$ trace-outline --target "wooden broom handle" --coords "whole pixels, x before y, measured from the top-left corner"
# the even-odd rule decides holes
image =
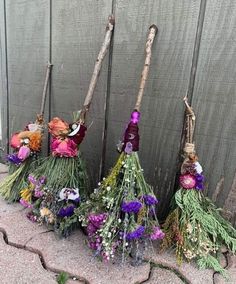
[[[105,37],[102,45],[97,58],[96,61],[93,72],[90,82],[88,90],[83,106],[80,116],[80,123],[84,123],[86,114],[88,112],[92,99],[94,92],[98,79],[102,64],[104,58],[107,53],[110,44],[113,28],[114,30],[115,19],[113,15],[110,15],[108,19],[108,24],[107,24]]]
[[[146,44],[146,56],[144,65],[141,77],[140,85],[139,90],[137,97],[137,100],[135,106],[135,110],[140,111],[141,103],[144,91],[144,89],[146,82],[148,76],[151,59],[152,51],[152,47],[154,39],[158,31],[158,30],[157,26],[153,24],[153,25],[150,26]]]
[[[43,124],[43,119],[45,108],[46,99],[48,84],[50,76],[51,68],[52,68],[52,64],[49,62],[48,62],[46,71],[46,75],[44,85],[42,97],[40,112],[37,116],[37,122],[41,124],[42,122]]]

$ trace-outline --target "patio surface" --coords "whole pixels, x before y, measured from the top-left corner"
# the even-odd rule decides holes
[[[212,270],[199,270],[192,264],[184,263],[180,268],[175,261],[175,256],[171,253],[167,253],[159,254],[156,248],[146,255],[146,261],[143,265],[136,267],[129,265],[123,266],[118,263],[112,263],[106,264],[93,257],[92,251],[86,246],[86,238],[80,230],[76,231],[69,237],[65,239],[61,239],[46,227],[30,222],[25,216],[27,211],[19,204],[8,204],[2,199],[0,199],[0,268],[1,284],[46,284],[57,283],[56,278],[60,272],[65,272],[69,275],[69,279],[66,283],[116,284],[128,284],[143,283],[156,284],[160,283],[167,284],[178,284],[182,283],[203,284],[221,284],[226,283],[231,284],[236,283],[236,257],[227,252],[222,253],[222,262],[229,272],[230,279],[227,283],[219,274],[214,274]],[[7,166],[0,164],[0,179],[7,175]]]

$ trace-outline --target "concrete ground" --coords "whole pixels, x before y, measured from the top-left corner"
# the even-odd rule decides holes
[[[223,278],[218,274],[214,274],[212,270],[199,270],[192,264],[184,263],[181,267],[177,266],[174,255],[170,253],[159,254],[157,249],[151,250],[146,256],[146,261],[143,265],[136,267],[129,265],[123,266],[118,263],[111,264],[106,264],[93,257],[92,252],[86,245],[86,238],[81,231],[75,231],[71,236],[66,239],[61,239],[45,227],[31,222],[26,217],[26,210],[19,204],[8,204],[0,198],[0,284],[46,284],[57,283],[56,276],[62,272],[66,272],[70,277],[66,284],[77,283],[106,284],[132,284],[143,283],[156,284],[160,283],[165,284],[179,284],[183,283],[200,284],[222,284],[226,283],[231,284],[236,283],[236,258],[228,253],[222,254],[222,261],[229,271],[230,278],[229,282],[225,282]],[[0,179],[7,175],[7,167],[0,164]]]

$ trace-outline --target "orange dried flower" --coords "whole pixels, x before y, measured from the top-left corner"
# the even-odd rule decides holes
[[[19,138],[21,139],[30,138],[30,136],[32,132],[31,132],[27,130],[28,131],[21,131],[18,135]]]
[[[54,117],[48,124],[49,132],[54,136],[58,136],[62,135],[63,136],[69,133],[69,124],[63,120],[57,117]]]
[[[33,151],[40,151],[42,142],[42,133],[39,131],[23,131],[19,133],[19,137],[20,139],[24,139],[28,138],[29,139],[29,143],[27,144],[29,148]]]
[[[39,151],[41,150],[42,138],[42,133],[39,131],[34,131],[36,132],[32,132],[32,134],[30,136],[30,141],[29,146],[31,150],[35,151]]]

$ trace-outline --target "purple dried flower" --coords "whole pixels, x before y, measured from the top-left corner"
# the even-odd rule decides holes
[[[121,210],[124,212],[129,213],[138,213],[142,206],[142,203],[139,201],[134,201],[126,202],[124,200],[121,206]]]
[[[73,215],[75,207],[75,205],[70,205],[66,207],[63,207],[59,210],[58,215],[58,216],[63,217],[69,217]]]
[[[130,155],[132,153],[133,149],[132,143],[131,142],[127,142],[124,150],[126,154]]]
[[[101,250],[101,248],[102,238],[98,236],[97,235],[94,242],[94,240],[90,240],[89,243],[90,248],[96,250]]]
[[[17,154],[11,154],[7,155],[7,161],[16,165],[20,165],[22,162],[23,161],[19,158],[18,158]]]
[[[34,194],[35,197],[38,198],[42,197],[44,193],[44,192],[39,189],[35,189]]]
[[[195,175],[196,183],[195,188],[198,190],[203,190],[204,188],[203,181],[204,183],[204,176],[201,174],[197,174]]]
[[[25,200],[24,199],[20,199],[20,201],[19,201],[21,205],[25,207],[26,208],[32,208],[33,207],[32,204],[31,204]]]
[[[165,235],[163,231],[159,228],[161,227],[155,227],[154,226],[153,231],[150,235],[150,239],[152,240],[163,239]]]
[[[45,176],[41,176],[39,179],[39,183],[42,185],[46,183],[46,177]]]
[[[36,179],[33,175],[29,174],[28,179],[29,182],[35,185],[37,184],[37,180]]]
[[[93,224],[95,227],[100,228],[100,227],[103,223],[105,219],[106,221],[107,215],[106,213],[102,213],[100,214],[90,214],[88,217],[89,222]]]
[[[126,238],[128,241],[138,239],[142,237],[145,231],[145,227],[143,226],[139,226],[137,229],[131,232],[127,233]]]
[[[87,233],[90,238],[92,236],[97,232],[98,228],[98,227],[91,223],[90,222],[86,228]]]
[[[144,201],[146,205],[151,206],[157,204],[159,201],[157,199],[154,195],[143,195],[142,198]]]
[[[27,216],[28,219],[32,222],[37,222],[37,216],[34,215],[33,212],[28,212],[26,216]]]
[[[73,202],[78,203],[80,202],[80,197],[79,197],[74,200],[73,201]]]

